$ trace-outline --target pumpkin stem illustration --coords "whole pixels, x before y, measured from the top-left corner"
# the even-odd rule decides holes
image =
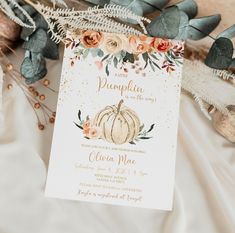
[[[124,102],[124,100],[120,100],[120,101],[117,108],[117,113],[121,112],[120,111],[121,106]]]

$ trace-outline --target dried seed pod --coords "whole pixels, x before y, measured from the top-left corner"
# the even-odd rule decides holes
[[[45,95],[43,94],[42,93],[39,97],[40,100],[43,101],[46,99]]]
[[[37,109],[39,109],[41,106],[41,104],[37,102],[37,103],[34,104],[34,108]]]
[[[50,117],[49,120],[49,121],[52,125],[55,121],[55,118],[54,117]]]
[[[43,80],[43,85],[45,86],[49,86],[50,85],[50,81],[48,79],[44,79],[46,80]]]
[[[44,130],[45,128],[45,126],[43,124],[39,123],[38,122],[38,126],[39,130]]]

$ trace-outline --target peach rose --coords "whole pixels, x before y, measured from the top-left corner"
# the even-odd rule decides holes
[[[173,46],[171,41],[166,39],[155,38],[152,43],[153,44],[151,44],[154,49],[160,52],[165,52],[169,51],[170,48],[171,50],[172,46]]]
[[[94,126],[92,127],[91,127],[87,136],[88,138],[93,139],[99,139],[101,136],[101,131],[99,127]]]
[[[97,48],[99,46],[103,39],[103,33],[94,31],[85,31],[81,36],[81,42],[85,47],[90,48]]]
[[[108,35],[106,35],[104,41],[104,47],[105,51],[109,54],[115,54],[121,51],[123,46],[122,40],[119,36],[112,34]]]
[[[150,48],[151,38],[148,37],[143,35],[144,36],[130,36],[129,38],[129,42],[131,53],[138,54],[148,52]]]
[[[84,122],[83,125],[83,129],[85,130],[90,128],[92,124],[91,120],[88,120]]]

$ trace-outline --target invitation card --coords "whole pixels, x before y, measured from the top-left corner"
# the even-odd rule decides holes
[[[45,195],[50,197],[136,207],[167,210],[172,210],[178,121],[184,45],[183,42],[143,36],[129,36],[91,31],[84,31],[80,34],[68,33],[65,50],[55,126]]]

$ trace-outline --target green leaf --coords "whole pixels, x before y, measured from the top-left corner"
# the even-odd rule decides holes
[[[147,132],[147,133],[151,132],[154,128],[155,124],[152,124],[150,128]]]
[[[74,122],[75,125],[79,128],[83,130],[83,127]]]
[[[153,61],[152,62],[157,68],[161,70],[160,66],[156,63]]]
[[[149,60],[149,56],[147,52],[145,53],[143,53],[142,56],[145,62],[147,62]]]
[[[108,65],[106,65],[105,71],[107,76],[109,76],[110,72],[109,73]]]
[[[104,53],[100,48],[97,53],[97,54],[99,57],[103,57],[104,55]]]
[[[232,61],[233,51],[233,44],[230,39],[225,38],[221,37],[222,38],[218,38],[213,44],[209,52],[205,61],[205,64],[210,67],[216,69],[227,69],[230,65]]]
[[[175,6],[171,6],[173,7],[166,8],[158,17],[154,18],[151,22],[147,27],[147,30],[150,35],[156,37],[173,39],[174,38],[178,35],[179,31],[180,21],[180,10]]]
[[[140,1],[144,3],[143,4],[149,5],[151,8],[149,8],[148,12],[147,9],[143,11],[145,12],[143,13],[149,13],[158,9],[159,10],[166,6],[170,1],[171,0],[144,0]]]
[[[155,68],[152,62],[151,63],[151,59],[149,63],[153,71],[155,72]]]
[[[109,4],[110,0],[86,0],[86,1],[91,3],[95,5],[104,6],[105,4]]]
[[[105,60],[109,57],[109,54],[107,54],[101,61],[103,62]]]
[[[178,35],[173,39],[180,40],[186,40],[188,37],[188,32],[189,22],[189,18],[187,14],[185,12],[181,11],[180,14],[180,22]]]
[[[153,137],[139,137],[139,139],[151,139]]]
[[[46,64],[45,58],[39,53],[34,53],[30,52],[28,57],[25,57],[21,66],[21,74],[25,77],[27,85],[35,82],[43,78],[46,74],[47,73]]]
[[[191,19],[189,22],[188,32],[188,39],[195,40],[199,40],[206,37],[207,36],[216,28],[221,20],[221,15],[217,14],[217,15],[208,16],[195,19]]]
[[[153,53],[148,54],[153,58],[158,61],[159,60],[157,56]]]
[[[235,58],[233,58],[229,66],[229,69],[235,69]]]
[[[197,3],[193,0],[185,0],[175,5],[180,9],[178,10],[180,10],[186,13],[190,19],[194,18],[196,16],[198,12],[198,8]]]
[[[44,47],[42,51],[42,55],[46,58],[52,59],[54,60],[59,59],[59,53],[58,44],[56,44],[53,40],[52,42],[51,38],[48,38],[46,46]]]
[[[143,130],[144,126],[144,124],[140,126],[139,132],[141,132]]]
[[[78,118],[81,122],[81,110],[79,110],[78,113]]]
[[[235,24],[233,25],[219,34],[217,38],[224,37],[230,39],[231,39],[235,37]]]
[[[117,68],[118,61],[117,57],[114,57],[113,63],[114,61],[114,67]]]
[[[25,49],[35,53],[40,53],[46,46],[48,38],[46,31],[42,29],[37,29],[30,37],[30,39],[28,41],[24,42],[23,47]]]
[[[136,145],[136,143],[132,141],[130,142],[129,143],[129,144]]]
[[[134,60],[134,55],[127,52],[126,53],[126,54],[124,58],[123,59],[124,63],[125,62],[129,61],[130,63],[134,63],[135,59]]]
[[[89,53],[89,49],[85,49],[84,51],[83,49],[83,53],[82,56],[84,60],[88,55]],[[95,52],[97,51],[93,51],[92,54],[94,57],[95,57],[97,53]]]

